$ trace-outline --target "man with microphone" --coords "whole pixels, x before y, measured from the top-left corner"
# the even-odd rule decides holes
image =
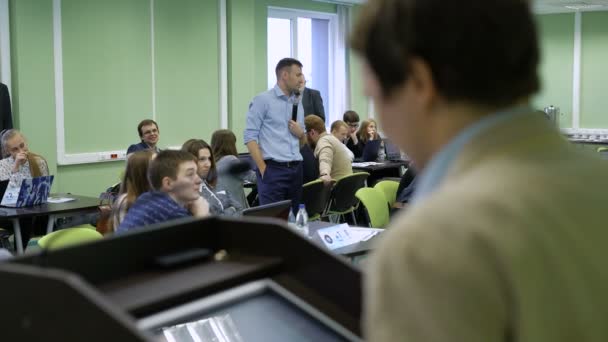
[[[279,61],[275,69],[277,79],[277,83],[273,88],[258,95],[250,103],[244,135],[244,142],[257,166],[257,183],[260,205],[267,204],[291,198],[294,212],[301,200],[302,184],[302,157],[299,147],[305,143],[304,112],[300,99],[299,88],[303,82],[302,65],[298,60],[291,58],[285,58]]]

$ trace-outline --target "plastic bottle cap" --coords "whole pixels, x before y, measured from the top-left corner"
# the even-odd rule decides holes
[[[305,208],[305,204],[300,204],[299,207],[300,209]]]

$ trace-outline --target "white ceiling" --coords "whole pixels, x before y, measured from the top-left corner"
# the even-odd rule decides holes
[[[580,11],[608,11],[608,0],[531,0],[533,4],[533,9],[535,13],[545,14],[548,13],[566,13]],[[345,4],[362,4],[366,2],[366,0],[314,0],[314,1],[334,3]]]
[[[533,3],[534,12],[539,13],[564,13],[580,11],[608,11],[608,0],[582,0],[584,1],[576,0],[534,0]]]

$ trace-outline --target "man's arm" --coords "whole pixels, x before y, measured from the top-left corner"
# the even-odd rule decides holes
[[[299,139],[300,147],[307,143],[306,135],[300,124],[292,120],[290,120],[288,124],[289,129],[292,135],[293,135]]]
[[[319,152],[318,154],[319,166],[319,174],[321,178],[326,179],[331,179],[331,174],[333,162],[334,151],[331,145],[327,143],[323,138],[318,141],[319,146],[317,147]],[[323,176],[329,176],[324,178]]]
[[[261,175],[263,176],[266,169],[266,164],[264,161],[262,153],[258,143],[260,129],[263,122],[263,113],[265,113],[265,107],[262,101],[257,97],[251,101],[247,115],[246,127],[244,131],[244,141],[252,158],[256,164]]]
[[[257,142],[258,141],[252,140],[246,144],[247,147],[252,159],[253,159],[256,164],[261,175],[263,176],[266,168],[266,164],[263,158],[261,151]]]

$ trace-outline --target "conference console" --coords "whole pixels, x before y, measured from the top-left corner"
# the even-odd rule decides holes
[[[185,219],[152,226],[122,235],[109,237],[93,243],[25,256],[0,264],[0,288],[3,294],[2,309],[3,339],[14,341],[46,340],[53,341],[213,341],[241,342],[260,341],[360,341],[361,279],[359,270],[291,230],[280,220],[259,218],[235,219],[211,217],[204,219]]]

